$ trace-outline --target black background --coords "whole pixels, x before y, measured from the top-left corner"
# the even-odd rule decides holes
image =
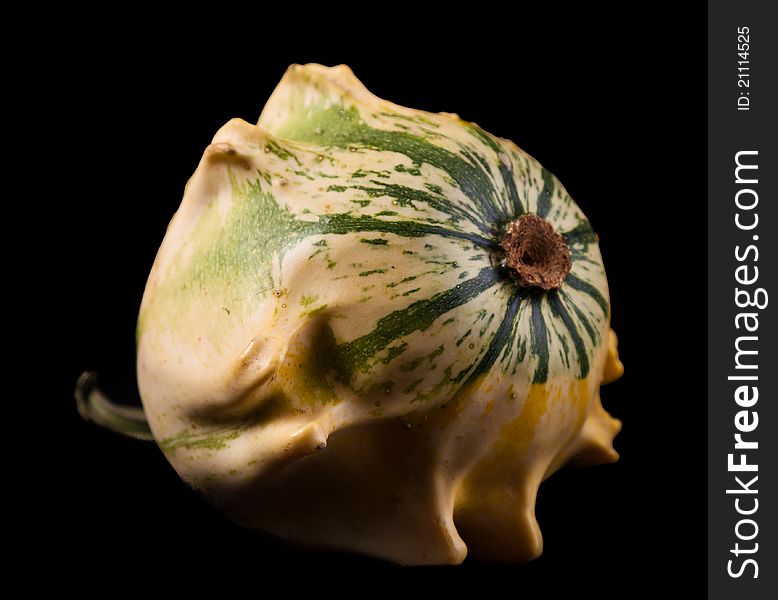
[[[286,20],[233,15],[232,26],[194,31],[180,25],[66,29],[52,43],[40,94],[64,160],[52,186],[32,182],[42,194],[49,228],[43,235],[51,268],[44,285],[58,296],[51,309],[51,331],[63,340],[47,382],[54,385],[47,417],[63,436],[51,460],[46,506],[37,516],[44,530],[39,557],[64,584],[110,587],[162,577],[166,584],[247,586],[260,595],[266,578],[278,578],[292,586],[325,581],[328,589],[346,590],[358,575],[407,583],[409,593],[428,583],[478,584],[485,592],[499,584],[518,596],[541,586],[549,593],[571,585],[587,595],[617,596],[678,590],[679,581],[702,594],[705,568],[704,203],[704,12],[689,20],[657,9],[630,14],[590,9],[570,14],[559,8],[542,14],[476,23],[463,14],[452,25],[403,13],[386,18],[386,29],[360,29],[359,20],[340,28],[314,21],[310,31],[282,26]],[[302,551],[232,525],[186,487],[153,444],[124,439],[79,420],[71,391],[81,369],[97,369],[104,387],[117,401],[138,402],[134,374],[134,325],[146,277],[187,181],[214,132],[232,116],[254,122],[287,65],[294,62],[347,63],[373,93],[400,104],[435,111],[452,111],[500,136],[511,138],[559,177],[598,231],[611,289],[613,320],[627,374],[603,390],[604,405],[625,424],[615,443],[622,459],[614,465],[560,471],[540,487],[537,513],[546,546],[542,556],[528,565],[489,565],[467,560],[461,567],[404,569],[362,557]]]

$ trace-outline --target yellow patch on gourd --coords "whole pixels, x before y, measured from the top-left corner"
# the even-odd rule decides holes
[[[486,456],[472,470],[461,486],[458,499],[458,504],[467,504],[470,509],[497,510],[506,506],[516,507],[516,501],[505,502],[505,496],[512,494],[512,488],[521,484],[524,468],[521,460],[534,436],[535,430],[546,411],[551,390],[545,384],[532,384],[527,397],[519,415],[503,427],[499,437]],[[510,485],[494,486],[495,482],[502,482],[511,481]]]
[[[577,417],[575,429],[576,433],[580,429],[585,421],[590,411],[590,405],[592,397],[589,386],[590,382],[589,377],[570,383],[567,389],[567,395],[562,397],[562,401],[570,408],[577,411]]]
[[[572,382],[562,389],[544,384],[530,385],[526,400],[518,416],[503,426],[498,437],[485,457],[474,467],[463,481],[458,491],[455,509],[455,520],[458,529],[469,547],[481,556],[501,560],[530,560],[542,551],[542,540],[534,515],[535,495],[543,474],[543,465],[538,464],[537,457],[527,460],[542,420],[550,417],[549,410],[553,402],[563,402],[563,420],[575,422],[571,432],[577,432],[584,422],[589,411],[590,383],[588,379]],[[570,409],[576,412],[572,418],[564,416]]]
[[[337,403],[339,398],[329,382],[334,368],[330,361],[333,355],[333,341],[325,320],[319,319],[305,327],[295,335],[287,350],[283,361],[277,372],[277,381],[284,393],[298,410],[309,410],[330,403]]]

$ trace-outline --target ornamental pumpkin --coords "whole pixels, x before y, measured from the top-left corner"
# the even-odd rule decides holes
[[[533,510],[539,483],[575,455],[596,463],[617,460],[611,441],[621,425],[601,408],[599,387],[622,374],[610,318],[608,289],[596,234],[561,183],[525,151],[452,114],[411,110],[374,97],[345,66],[290,66],[255,125],[234,118],[216,134],[189,183],[157,256],[146,287],[137,328],[139,389],[152,435],[180,476],[240,523],[314,546],[351,550],[408,564],[460,563],[467,553],[486,559],[523,562],[539,555],[543,544]]]

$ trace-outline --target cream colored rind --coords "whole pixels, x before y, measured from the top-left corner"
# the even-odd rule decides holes
[[[368,198],[353,184],[383,180],[421,191],[420,178],[456,205],[471,211],[465,192],[435,165],[415,163],[399,152],[302,140],[298,132],[312,111],[329,106],[354,108],[371,129],[426,135],[448,152],[485,152],[457,116],[424,113],[393,105],[370,94],[346,67],[292,66],[267,104],[257,127],[235,119],[218,131],[186,189],[182,204],[170,225],[148,281],[139,322],[137,378],[152,431],[178,473],[242,523],[315,545],[357,551],[407,564],[459,563],[469,553],[496,560],[525,561],[540,554],[543,542],[533,512],[539,483],[575,454],[595,463],[618,459],[611,442],[621,425],[601,408],[599,386],[622,371],[607,318],[599,319],[585,378],[559,354],[550,354],[547,381],[532,383],[537,363],[529,355],[511,372],[493,368],[461,386],[442,377],[445,365],[464,366],[478,360],[498,331],[498,322],[483,325],[483,344],[456,343],[480,313],[502,314],[507,286],[474,297],[426,327],[406,334],[402,359],[394,359],[384,348],[347,382],[335,375],[322,357],[332,349],[326,338],[341,346],[370,334],[384,317],[446,292],[490,265],[490,256],[475,262],[469,238],[484,233],[466,219],[457,224],[461,238],[411,237],[375,230],[339,234],[324,229],[314,235],[301,224],[299,236],[274,205],[293,215],[294,223],[320,224],[329,215],[350,213],[384,221],[443,222],[440,210],[394,204],[390,196]],[[541,166],[508,141],[487,172],[500,193],[499,164],[510,164],[525,187],[527,208],[540,205]],[[592,244],[572,271],[607,297],[607,284],[597,245]],[[548,217],[559,231],[571,230],[585,218],[561,186]],[[426,244],[451,263],[418,280],[415,296],[409,284],[390,286],[423,269],[419,257]],[[278,248],[273,235],[252,237],[264,223],[292,241]],[[595,322],[596,303],[578,294],[579,308]],[[518,317],[516,338],[533,336],[529,319]],[[253,212],[259,198],[270,198],[266,221]],[[354,178],[363,171],[390,174]],[[463,265],[477,263],[465,278]],[[421,377],[415,391],[403,392]]]

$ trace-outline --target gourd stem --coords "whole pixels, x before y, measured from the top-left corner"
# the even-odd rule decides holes
[[[538,288],[546,291],[559,289],[573,266],[565,238],[555,230],[552,224],[545,219],[533,214],[525,214],[508,224],[500,245],[505,252],[504,266],[509,268],[519,286]]]
[[[124,406],[112,402],[97,386],[97,378],[95,372],[83,372],[77,380],[75,391],[75,397],[78,411],[84,419],[111,430],[127,436],[142,440],[154,440],[143,410],[139,408]]]

